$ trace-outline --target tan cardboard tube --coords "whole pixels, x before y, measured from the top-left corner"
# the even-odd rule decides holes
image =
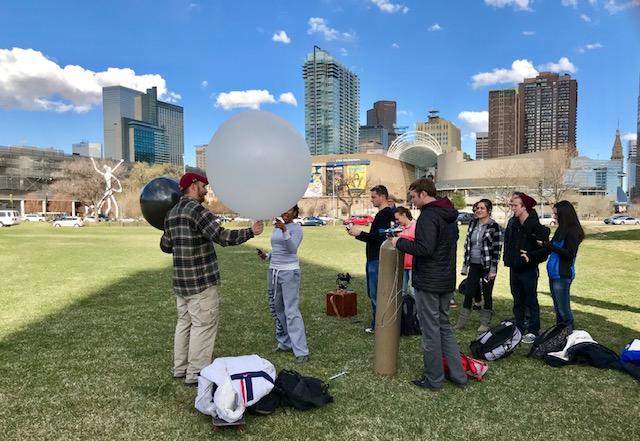
[[[404,254],[394,249],[389,240],[386,240],[380,248],[378,278],[376,322],[374,352],[374,370],[378,375],[392,376],[396,374],[400,335],[400,319],[402,300],[402,288],[404,271],[403,260]]]

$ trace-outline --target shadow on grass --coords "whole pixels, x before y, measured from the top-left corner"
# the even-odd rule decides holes
[[[573,294],[571,294],[571,303],[575,303],[580,304],[586,306],[590,306],[613,311],[622,311],[634,313],[640,313],[640,308],[628,305],[624,305],[596,299],[593,298],[583,297]],[[539,294],[543,294],[550,298],[551,298],[551,293],[547,291],[539,291]]]
[[[640,241],[640,229],[624,229],[626,230],[614,231],[607,231],[595,233],[590,233],[586,235],[585,239],[598,240],[627,240]]]
[[[636,415],[626,404],[635,398],[630,377],[618,373],[596,372],[588,368],[552,369],[523,356],[529,348],[518,348],[518,355],[492,364],[486,381],[462,390],[447,387],[443,393],[434,396],[412,386],[408,381],[421,375],[420,337],[403,338],[400,347],[398,376],[389,380],[372,374],[373,337],[362,332],[370,317],[362,277],[356,277],[353,287],[358,293],[359,316],[351,319],[330,318],[324,314],[325,293],[334,287],[335,269],[303,262],[301,302],[312,358],[306,366],[295,365],[290,354],[272,354],[271,349],[275,346],[274,327],[266,304],[266,264],[256,263],[253,247],[236,247],[219,251],[222,275],[220,327],[215,352],[216,357],[256,353],[272,361],[277,369],[292,368],[321,379],[346,370],[350,374],[331,383],[335,404],[310,412],[280,411],[266,418],[247,416],[250,433],[260,439],[322,439],[425,438],[469,439],[460,426],[474,427],[477,434],[490,436],[507,411],[512,416],[508,439],[531,430],[529,408],[548,415],[546,425],[534,427],[539,440],[556,436],[565,416],[553,410],[584,403],[572,416],[571,436],[604,435]],[[34,324],[5,338],[0,344],[0,429],[7,439],[199,439],[210,435],[209,419],[197,413],[192,405],[196,392],[171,377],[172,343],[176,304],[171,289],[171,269],[142,271],[117,282]],[[617,351],[638,332],[614,323],[603,316],[576,312],[576,323],[603,344]],[[511,301],[495,298],[496,319],[511,317]],[[550,326],[555,320],[551,307],[541,307],[542,326]],[[458,335],[464,353],[475,333],[469,330]],[[589,384],[588,401],[582,396],[581,384]],[[471,328],[478,327],[478,314],[472,315]],[[521,410],[521,397],[527,396],[527,407]]]

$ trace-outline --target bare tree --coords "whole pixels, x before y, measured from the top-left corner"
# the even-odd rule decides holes
[[[571,173],[570,168],[571,158],[566,151],[561,151],[554,155],[550,161],[546,163],[539,185],[539,195],[547,204],[552,205],[563,199],[567,192],[571,190],[571,184],[572,180],[568,174]]]
[[[334,178],[335,180],[335,192],[336,196],[346,209],[348,218],[351,216],[351,210],[356,201],[359,200],[364,192],[362,188],[362,183],[355,183],[353,176],[336,175]],[[369,178],[367,177],[364,185],[364,189],[369,188]]]
[[[500,208],[504,215],[505,226],[509,216],[510,210],[510,201],[513,194],[517,189],[512,167],[507,164],[501,163],[494,167],[490,172],[494,185],[495,197],[494,204]]]

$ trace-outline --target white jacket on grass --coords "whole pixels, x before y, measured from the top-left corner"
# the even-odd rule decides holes
[[[229,422],[238,421],[242,416],[246,407],[253,405],[272,390],[276,376],[275,366],[267,360],[254,354],[235,357],[219,357],[201,371],[198,382],[198,391],[195,401],[195,406],[198,411],[208,415],[216,416]],[[211,391],[214,384],[219,387],[213,395]],[[224,383],[229,381],[233,391]]]

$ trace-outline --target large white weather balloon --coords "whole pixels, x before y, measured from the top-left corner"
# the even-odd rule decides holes
[[[305,192],[309,183],[311,168],[311,158],[307,144],[299,132],[285,120],[271,113],[262,111],[248,111],[236,115],[224,122],[213,135],[206,151],[207,176],[214,193],[222,203],[237,212],[242,216],[254,219],[268,219],[279,215],[295,205]]]

